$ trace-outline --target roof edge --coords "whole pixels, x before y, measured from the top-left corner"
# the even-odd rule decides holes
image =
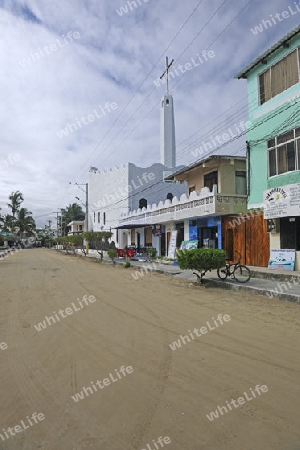
[[[282,46],[285,46],[285,44],[299,34],[300,30],[300,25],[294,29],[266,51],[253,61],[247,66],[238,73],[234,78],[237,79],[247,79],[247,74],[259,64],[264,62],[264,60],[272,54]]]

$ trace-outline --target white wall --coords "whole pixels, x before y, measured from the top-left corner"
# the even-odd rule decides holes
[[[113,234],[112,240],[117,244],[115,227],[119,226],[119,219],[130,211],[139,209],[139,201],[143,198],[147,200],[148,205],[166,200],[168,192],[178,197],[186,191],[186,185],[177,183],[165,183],[163,180],[163,172],[170,169],[158,163],[146,168],[137,167],[132,163],[101,171],[92,168],[89,173],[89,229],[93,231],[107,231],[111,230]],[[123,241],[123,231],[119,230],[119,246],[124,248]],[[103,216],[104,211],[106,216],[106,220],[104,225]],[[98,213],[100,213],[100,223],[98,223]]]
[[[145,168],[138,167],[131,163],[129,163],[129,182],[134,187],[130,202],[131,211],[139,209],[139,200],[144,197],[147,201],[148,205],[155,203],[157,204],[161,201],[166,200],[168,193],[172,193],[175,196],[180,196],[186,192],[186,184],[172,183],[167,183],[163,181],[163,171],[173,170],[161,164],[156,163],[149,167]],[[145,182],[144,179],[151,180],[152,181]]]
[[[126,190],[128,183],[128,164],[120,167],[113,167],[113,168],[101,171],[89,171],[89,183],[88,187],[89,193],[89,229],[95,231],[99,231],[103,230],[108,231],[112,228],[113,235],[112,240],[116,241],[116,231],[114,227],[118,226],[120,211],[127,212],[129,208],[128,190]],[[100,211],[100,223],[98,223],[98,214]],[[105,211],[106,218],[105,225],[104,222],[104,213]],[[95,221],[94,218],[94,212],[95,214]]]
[[[280,249],[280,233],[269,233],[270,241],[270,250],[274,249]]]

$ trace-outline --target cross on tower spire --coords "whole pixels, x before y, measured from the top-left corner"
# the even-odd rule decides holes
[[[168,62],[168,57],[166,57],[166,68],[164,72],[161,76],[160,79],[162,79],[165,75],[166,77],[166,85],[167,95],[169,95],[168,77],[169,70],[172,65],[174,61],[174,59],[173,58],[170,64]]]

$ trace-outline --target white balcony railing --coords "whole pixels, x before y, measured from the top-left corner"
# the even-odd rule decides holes
[[[243,195],[219,194],[215,194],[204,188],[200,195],[195,191],[191,193],[189,197],[183,193],[179,200],[176,196],[172,200],[167,200],[158,204],[149,205],[147,208],[139,209],[126,214],[121,214],[119,221],[120,225],[132,224],[143,225],[150,225],[200,217],[215,215],[223,215],[243,213],[247,211],[247,196]]]

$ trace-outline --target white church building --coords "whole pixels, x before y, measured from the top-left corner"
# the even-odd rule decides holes
[[[174,197],[182,195],[185,189],[181,184],[177,183],[163,181],[164,175],[175,170],[158,162],[147,168],[138,167],[132,163],[128,163],[119,167],[115,167],[102,171],[95,168],[91,168],[89,174],[89,228],[94,231],[111,231],[113,235],[112,239],[118,248],[123,248],[127,245],[134,245],[137,247],[154,246],[160,251],[160,238],[153,236],[153,231],[154,227],[139,225],[137,227],[132,223],[128,226],[119,228],[120,220],[129,214],[137,211],[141,212],[146,210],[150,205],[157,204],[168,199],[171,201]]]
[[[89,229],[93,231],[109,231],[113,233],[112,239],[118,248],[123,248],[127,245],[133,245],[139,249],[148,246],[156,247],[158,254],[166,254],[166,231],[163,225],[155,226],[155,224],[136,224],[130,221],[125,225],[120,225],[126,217],[151,209],[164,202],[171,202],[173,198],[180,198],[186,191],[186,184],[163,181],[166,177],[179,170],[185,166],[176,166],[175,124],[173,98],[168,92],[167,87],[167,94],[162,98],[160,108],[161,125],[160,134],[160,152],[161,162],[145,168],[139,167],[130,162],[117,167],[106,169],[99,169],[91,166],[89,173],[88,193],[89,199]]]

